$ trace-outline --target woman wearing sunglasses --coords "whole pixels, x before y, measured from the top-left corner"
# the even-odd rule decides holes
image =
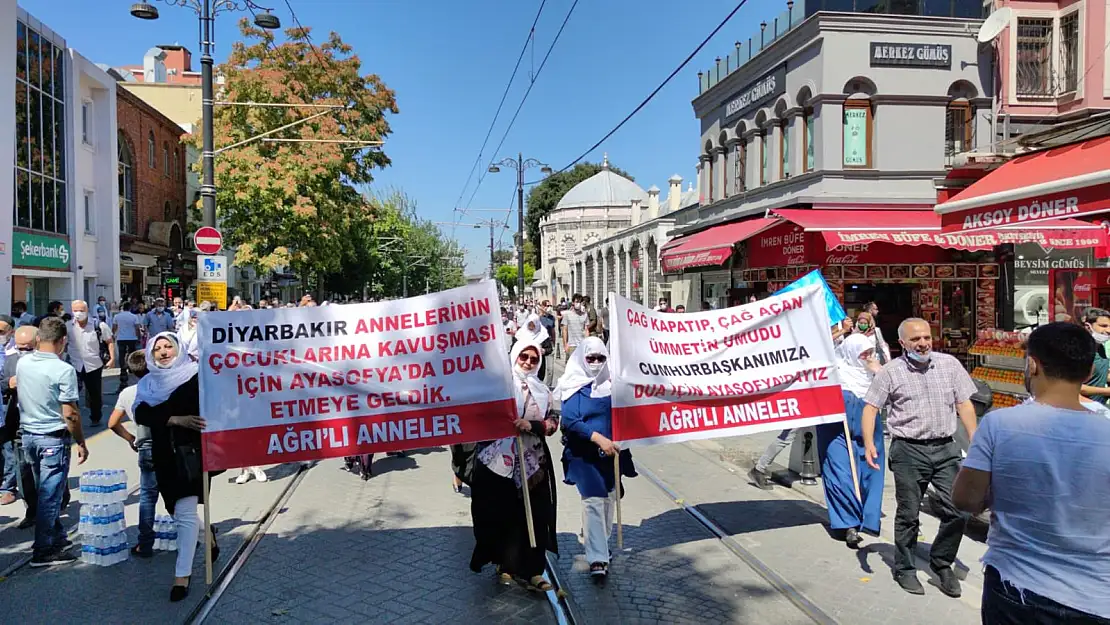
[[[522,340],[516,342],[510,354],[517,411],[516,427],[521,435],[478,444],[471,483],[471,510],[476,544],[470,564],[470,569],[478,573],[486,563],[496,564],[499,584],[510,585],[517,579],[533,591],[545,592],[552,589],[551,584],[544,580],[545,551],[557,552],[555,521],[556,499],[553,464],[545,438],[557,432],[559,420],[551,411],[551,393],[537,375],[543,352],[538,342]],[[531,506],[536,547],[530,547],[522,491],[522,480],[517,445],[519,439],[524,443],[524,469]]]
[[[621,474],[628,477],[636,476],[630,453],[612,442],[611,385],[607,364],[608,350],[598,337],[586,337],[570,356],[565,371],[555,391],[562,401],[563,459],[565,482],[576,486],[583,501],[583,535],[587,561],[590,565],[590,575],[598,580],[607,576],[610,558],[609,541],[612,527],[615,483],[613,455],[620,454]]]

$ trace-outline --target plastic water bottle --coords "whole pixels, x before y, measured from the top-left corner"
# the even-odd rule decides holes
[[[177,542],[177,531],[175,522],[172,517],[168,517],[168,537],[167,535],[168,550],[172,552],[177,550],[178,547]]]
[[[165,550],[165,542],[164,538],[165,530],[165,524],[162,515],[155,518],[154,527],[155,536],[154,549],[157,550]]]

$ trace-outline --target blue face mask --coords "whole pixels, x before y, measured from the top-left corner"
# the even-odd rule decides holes
[[[931,356],[931,352],[927,353],[923,355],[913,350],[906,350],[906,357],[918,364],[927,364],[930,360]]]

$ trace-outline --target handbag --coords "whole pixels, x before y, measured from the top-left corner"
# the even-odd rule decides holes
[[[452,470],[459,480],[471,487],[472,484],[476,455],[476,443],[464,443],[450,446],[452,461]]]
[[[170,440],[174,455],[175,466],[178,477],[184,483],[200,482],[203,476],[203,472],[200,448],[191,444],[177,445],[173,432],[173,426],[170,426]]]

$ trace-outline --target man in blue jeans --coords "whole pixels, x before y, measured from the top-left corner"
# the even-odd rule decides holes
[[[152,457],[152,446],[150,428],[135,424],[135,434],[131,433],[122,423],[124,415],[134,423],[133,405],[135,401],[138,383],[125,388],[119,392],[115,407],[109,418],[108,427],[118,436],[124,439],[138,454],[140,477],[138,544],[130,550],[133,555],[146,558],[152,556],[155,536],[153,527],[157,500],[159,495]],[[148,373],[144,351],[131,352],[124,366],[139,380]]]
[[[39,324],[36,350],[20,359],[15,370],[23,449],[26,460],[31,466],[37,494],[35,536],[31,567],[45,567],[74,562],[77,558],[65,550],[71,544],[59,519],[69,471],[71,444],[76,443],[79,465],[86,461],[88,453],[83,434],[78,406],[79,397],[76,371],[59,357],[66,351],[67,329],[62,318],[46,317]]]

